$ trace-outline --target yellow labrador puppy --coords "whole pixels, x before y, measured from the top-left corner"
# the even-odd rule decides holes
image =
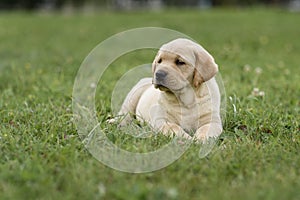
[[[210,137],[216,137],[220,135],[222,131],[222,125],[220,117],[220,96],[219,89],[214,76],[218,71],[218,67],[213,58],[205,49],[198,44],[190,40],[180,38],[163,45],[158,52],[153,62],[152,66],[153,78],[145,78],[139,81],[131,90],[124,101],[120,111],[119,115],[124,117],[120,124],[122,126],[131,122],[133,116],[139,120],[147,122],[150,126],[166,135],[174,135],[189,139],[193,138],[199,141],[204,141]],[[110,122],[117,121],[113,118]]]

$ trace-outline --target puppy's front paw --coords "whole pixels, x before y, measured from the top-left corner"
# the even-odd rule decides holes
[[[182,138],[191,140],[192,138],[189,134],[184,131],[179,125],[172,123],[165,123],[161,128],[162,133],[165,135],[170,135],[180,137]]]
[[[210,138],[216,138],[221,134],[222,130],[222,129],[221,125],[217,124],[207,124],[197,129],[197,130],[194,136],[194,140],[196,140],[198,142],[205,142]]]
[[[208,136],[209,126],[204,126],[200,128],[196,131],[196,132],[194,136],[194,140],[196,140],[198,142],[203,142],[207,140],[208,138]]]

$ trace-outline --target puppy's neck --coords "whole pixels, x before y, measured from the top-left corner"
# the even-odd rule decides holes
[[[171,104],[175,104],[186,107],[186,108],[190,108],[194,106],[196,101],[195,102],[196,95],[196,91],[193,87],[189,86],[187,86],[182,89],[175,92],[176,93],[168,92],[162,92],[162,94],[164,97],[163,99],[168,102],[165,103]]]

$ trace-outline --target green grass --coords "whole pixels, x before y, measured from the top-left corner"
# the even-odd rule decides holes
[[[209,11],[187,10],[171,10],[164,12],[103,13],[88,15],[70,15],[27,13],[0,13],[0,181],[0,199],[239,199],[300,199],[300,127],[299,123],[300,91],[299,77],[300,27],[296,24],[300,19],[300,14],[280,10],[250,9],[248,10],[213,10]],[[116,33],[132,28],[154,26],[170,28],[185,33],[196,40],[212,53],[220,67],[227,94],[227,110],[223,133],[213,151],[204,160],[198,157],[199,146],[194,145],[178,160],[170,166],[155,172],[143,174],[130,174],[117,171],[105,166],[92,157],[84,147],[77,134],[72,118],[72,88],[77,71],[84,58],[99,42]],[[107,70],[103,86],[97,93],[97,105],[99,121],[104,121],[111,113],[109,99],[115,83],[122,74],[133,66],[151,62],[155,51],[147,51],[126,55],[113,63],[121,68]],[[142,151],[143,145],[133,139],[121,140],[125,138],[112,127],[110,139],[126,149],[134,151],[138,148]],[[251,93],[254,87],[266,92],[264,97],[254,97]],[[167,139],[162,137],[151,143],[156,149]],[[261,70],[260,74],[254,71],[258,66]],[[250,71],[245,70],[246,65],[250,66]]]

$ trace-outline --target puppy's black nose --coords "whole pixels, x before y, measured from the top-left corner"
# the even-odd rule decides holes
[[[162,70],[158,70],[155,74],[156,79],[159,80],[163,80],[166,76],[167,74],[168,73]]]

